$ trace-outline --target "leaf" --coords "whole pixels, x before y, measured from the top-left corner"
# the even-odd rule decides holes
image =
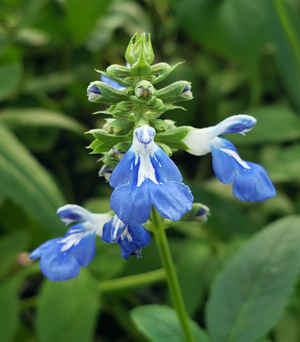
[[[53,232],[62,234],[65,230],[62,223],[59,220],[56,214],[56,210],[66,202],[56,184],[45,169],[41,166],[22,144],[16,138],[6,127],[0,125],[0,190],[3,194],[8,196],[28,210],[31,214]]]
[[[109,2],[108,0],[91,0],[87,3],[81,0],[67,0],[65,4],[67,13],[67,24],[73,37],[74,42],[79,45],[84,41],[93,28],[95,28],[97,19],[105,13],[108,6]]]
[[[300,216],[291,216],[279,220],[269,225],[250,240],[226,265],[217,278],[212,288],[211,294],[206,311],[207,325],[213,342],[252,342],[261,337],[276,323],[288,301],[299,273],[300,259],[300,251],[299,247],[300,241]]]
[[[174,2],[174,9],[176,17],[180,24],[193,39],[226,57],[233,58],[241,63],[246,67],[252,70],[253,68],[257,69],[259,59],[266,36],[265,23],[265,4],[260,0],[229,0],[225,1],[215,0],[194,0],[187,2],[178,0]],[[255,18],[255,23],[252,19]]]
[[[38,303],[37,322],[37,330],[40,342],[64,342],[68,341],[77,342],[91,342],[97,313],[99,304],[99,297],[97,289],[97,284],[87,271],[82,269],[79,276],[77,278],[62,282],[53,282],[46,280],[40,295],[40,299]]]
[[[279,104],[271,106],[265,106],[254,109],[248,111],[247,114],[251,115],[257,119],[257,122],[251,131],[246,134],[246,137],[236,134],[226,135],[231,142],[241,145],[250,145],[268,143],[282,142],[295,140],[300,138],[300,120],[292,109],[290,109],[287,105]]]
[[[11,267],[16,261],[17,254],[23,251],[27,248],[29,241],[29,234],[25,231],[18,231],[7,235],[0,239],[0,261],[1,259],[0,268],[0,277],[4,275]]]
[[[228,200],[216,195],[211,192],[202,190],[198,185],[194,184],[195,185],[190,184],[190,187],[194,196],[196,202],[204,203],[206,205],[210,208],[211,215],[209,219],[206,224],[208,229],[212,229],[213,233],[217,234],[224,239],[227,239],[234,236],[241,236],[250,235],[256,232],[259,226],[253,222],[250,218],[246,216],[240,211],[231,204]]]
[[[53,111],[42,108],[20,109],[5,109],[0,112],[0,124],[3,123],[13,129],[19,127],[27,126],[36,127],[54,127],[66,129],[74,132],[79,134],[83,134],[86,130],[85,127],[72,118],[62,114],[58,112]]]
[[[300,72],[299,67],[297,64],[296,58],[291,47],[291,44],[276,12],[273,1],[266,1],[267,11],[266,10],[267,19],[266,21],[269,38],[275,48],[274,56],[278,69],[290,98],[299,110],[300,108],[300,99],[299,95],[300,89]],[[296,32],[300,32],[299,19],[297,14],[292,15],[292,9],[287,6],[289,6],[288,2],[283,2],[282,5],[285,9],[287,17],[286,19],[293,28],[293,33],[297,34],[295,37],[299,46],[300,40],[300,35]]]
[[[151,305],[147,305],[134,308],[131,312],[131,317],[133,321],[140,331],[152,341],[155,342],[164,342],[168,341],[177,342],[186,342],[185,338],[180,325],[175,311],[171,308],[166,306]],[[194,321],[190,320],[191,328],[196,342],[209,342],[209,340],[205,333]]]
[[[0,285],[0,303],[1,301],[0,310],[0,342],[12,342],[13,337],[16,331],[18,323],[19,310],[18,306],[18,287],[20,284],[20,279],[16,277]]]
[[[16,89],[20,80],[21,74],[21,64],[17,63],[13,63],[8,65],[3,65],[0,69],[0,101],[6,98],[12,94]]]
[[[273,182],[289,182],[296,181],[300,179],[299,168],[300,170],[300,158],[299,160],[300,152],[300,144],[294,144],[287,147],[282,147],[278,149],[275,153],[273,153],[271,158],[266,159],[264,165],[269,174],[269,175]]]

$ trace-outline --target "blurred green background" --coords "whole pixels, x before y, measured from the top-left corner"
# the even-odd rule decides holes
[[[248,238],[267,224],[281,217],[300,213],[300,0],[146,0],[1,0],[0,5],[0,342],[121,341],[145,341],[126,313],[140,304],[171,304],[165,282],[128,291],[101,291],[101,283],[117,277],[128,276],[161,268],[155,242],[143,249],[143,259],[121,260],[119,246],[97,242],[97,255],[92,263],[77,279],[62,283],[50,283],[41,276],[37,263],[29,264],[26,254],[48,239],[64,235],[66,229],[56,215],[57,208],[67,203],[75,203],[95,212],[109,211],[109,199],[112,189],[98,173],[101,166],[96,155],[90,155],[87,148],[93,138],[83,133],[89,129],[103,127],[105,116],[91,114],[105,107],[87,102],[86,89],[90,82],[99,79],[94,69],[104,70],[111,64],[125,65],[124,54],[130,38],[136,32],[150,32],[155,56],[154,63],[165,62],[172,64],[185,60],[167,79],[156,86],[160,88],[178,80],[191,80],[194,99],[184,105],[186,112],[177,110],[164,114],[163,118],[175,120],[178,125],[190,125],[200,128],[216,124],[230,115],[249,114],[257,118],[258,123],[246,137],[234,135],[227,136],[237,147],[242,158],[264,165],[277,189],[277,197],[262,203],[243,203],[231,195],[231,186],[219,183],[213,174],[210,155],[198,158],[179,151],[172,157],[180,169],[196,200],[210,207],[211,215],[206,224],[181,222],[168,232],[172,249],[189,314],[204,328],[204,307],[215,275]],[[300,291],[296,290],[289,305],[268,337],[271,342],[300,342]]]

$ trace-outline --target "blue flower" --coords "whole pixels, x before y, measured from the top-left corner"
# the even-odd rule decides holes
[[[66,205],[58,209],[57,213],[66,224],[73,222],[82,221],[76,224],[69,229],[64,237],[53,239],[46,242],[33,251],[30,255],[30,259],[35,259],[40,258],[40,266],[42,273],[52,281],[62,281],[77,277],[80,271],[80,266],[87,266],[92,260],[95,254],[95,239],[96,235],[101,236],[104,223],[108,222],[112,217],[108,214],[94,214],[83,208],[77,205]]]
[[[111,207],[119,218],[126,224],[137,226],[147,221],[150,215],[152,204],[157,210],[164,217],[174,221],[180,220],[183,214],[192,209],[193,197],[189,188],[182,183],[182,177],[177,167],[174,163],[157,144],[154,143],[155,130],[147,125],[136,129],[134,132],[133,144],[114,170],[109,181],[110,185],[115,189],[112,194],[110,204]]]
[[[150,243],[150,235],[148,231],[141,225],[136,226],[128,225],[123,222],[115,215],[110,221],[104,224],[103,231],[102,240],[109,243],[117,242],[121,248],[121,255],[124,259],[128,259],[132,255],[136,255],[138,258],[141,257],[141,248],[144,247]]]
[[[241,200],[248,201],[263,201],[276,195],[275,189],[264,168],[257,164],[242,160],[233,144],[229,140],[217,137],[222,134],[235,133],[239,133],[243,135],[247,132],[251,130],[256,122],[256,119],[251,116],[245,115],[236,115],[228,118],[215,126],[202,129],[191,129],[187,135],[182,141],[186,144],[188,148],[187,152],[199,156],[211,152],[212,156],[213,168],[217,178],[223,183],[226,184],[233,182],[232,187],[233,195]]]
[[[116,81],[107,76],[106,76],[102,74],[100,76],[100,80],[105,83],[111,86],[116,89],[121,90],[119,89],[124,89],[127,87],[120,84]]]

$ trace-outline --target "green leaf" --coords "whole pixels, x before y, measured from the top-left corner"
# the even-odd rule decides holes
[[[276,150],[268,159],[266,158],[264,165],[269,174],[270,178],[275,182],[289,182],[296,181],[300,179],[299,168],[300,170],[300,144],[294,144],[287,147],[282,147]]]
[[[211,192],[202,190],[197,184],[190,184],[190,187],[194,196],[196,202],[204,203],[206,205],[210,208],[211,215],[209,219],[206,223],[207,229],[212,231],[216,234],[224,239],[240,236],[251,235],[256,232],[259,226],[252,221],[250,217],[248,217],[244,214],[230,202],[226,199],[220,197]]]
[[[22,70],[21,69],[21,64],[17,63],[12,63],[14,64],[5,65],[1,67],[0,68],[0,101],[6,98],[16,91],[16,89],[20,80]]]
[[[164,342],[168,341],[177,342],[186,342],[185,338],[180,325],[175,311],[171,308],[166,306],[150,305],[142,306],[136,308],[131,311],[131,317],[133,321],[140,331],[152,341],[155,342]],[[190,320],[191,328],[196,342],[210,342],[206,334],[194,321]]]
[[[265,106],[253,109],[248,111],[247,114],[251,115],[257,119],[257,122],[251,131],[246,134],[246,137],[236,134],[228,135],[229,139],[234,143],[241,145],[250,145],[268,143],[282,142],[295,140],[300,138],[300,120],[293,110],[286,105],[281,104],[272,106]]]
[[[79,45],[85,40],[92,29],[96,27],[96,23],[97,19],[105,13],[108,6],[109,2],[108,0],[89,0],[88,3],[81,0],[67,0],[65,4],[67,13],[67,24],[69,28],[73,38],[74,42]]]
[[[56,210],[66,202],[56,184],[47,172],[36,160],[29,152],[16,138],[10,131],[3,126],[0,126],[0,190],[3,194],[8,196],[28,210],[32,215],[53,232],[62,234],[65,230],[62,225],[56,214]]]
[[[87,271],[82,269],[79,276],[77,278],[62,282],[56,282],[46,281],[40,295],[40,299],[38,303],[37,322],[37,330],[40,342],[64,342],[68,341],[77,342],[91,342],[99,305],[99,296],[97,290],[97,284]]]
[[[206,313],[208,328],[213,342],[252,342],[261,337],[276,323],[288,301],[299,273],[300,259],[300,229],[300,216],[291,216],[279,220],[269,225],[246,244],[226,265],[217,278],[213,286]]]
[[[281,24],[275,9],[274,6],[274,1],[266,1],[267,11],[266,10],[267,19],[266,21],[269,38],[275,48],[274,56],[278,71],[282,79],[290,98],[299,110],[300,108],[300,99],[299,95],[300,89],[300,71],[288,37]],[[299,45],[300,39],[300,35],[296,33],[300,31],[298,12],[293,13],[289,3],[285,1],[283,2],[287,15],[286,19],[293,28],[293,32],[297,35],[295,37]]]
[[[20,284],[20,279],[16,277],[0,285],[0,304],[1,302],[0,309],[0,342],[12,342],[12,340],[17,328],[19,312],[18,303],[18,287]]]
[[[4,275],[11,267],[16,262],[17,254],[23,251],[27,248],[29,241],[29,234],[25,231],[18,231],[7,235],[0,239],[0,261],[1,259],[0,268],[0,277]]]
[[[55,111],[48,110],[43,108],[19,109],[5,109],[0,112],[0,124],[4,124],[9,127],[13,129],[19,127],[27,126],[36,127],[53,127],[66,129],[74,132],[79,134],[83,134],[86,130],[85,127],[72,118]]]
[[[246,67],[250,69],[257,68],[260,54],[266,38],[265,19],[265,4],[260,0],[230,0],[224,1],[216,0],[212,1],[202,0],[194,0],[186,2],[177,0],[174,3],[175,14],[181,25],[189,34],[193,38],[199,43],[204,45],[226,57],[233,58],[241,63]],[[255,18],[255,25],[252,19]]]

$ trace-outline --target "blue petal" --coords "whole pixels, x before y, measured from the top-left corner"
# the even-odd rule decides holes
[[[109,77],[102,74],[100,76],[100,80],[105,83],[111,86],[116,89],[125,89],[126,87],[120,84],[114,80]]]
[[[72,222],[83,221],[91,221],[93,216],[94,215],[87,210],[82,207],[77,205],[68,204],[62,207],[60,207],[57,211],[57,215],[61,217],[61,220],[67,224]]]
[[[119,186],[131,183],[135,180],[136,184],[137,182],[138,169],[137,167],[133,167],[135,163],[135,154],[131,146],[130,148],[113,171],[109,180],[109,183],[111,187],[115,188]]]
[[[149,218],[152,204],[150,200],[148,188],[148,182],[144,181],[140,187],[138,187],[133,184],[123,185],[116,187],[111,196],[110,203],[111,207],[119,218],[126,224],[139,225],[139,224],[147,222],[148,218]]]
[[[217,125],[215,127],[215,131],[217,135],[233,133],[239,133],[243,134],[246,132],[250,131],[256,123],[257,121],[254,117],[247,115],[234,115],[224,120]]]
[[[151,202],[162,216],[171,220],[176,221],[180,220],[183,215],[188,211],[192,210],[193,197],[189,188],[189,187],[179,182],[168,182],[161,184],[156,184],[150,181],[149,182],[148,187],[149,185],[150,196]]]
[[[237,197],[238,199],[246,201],[263,201],[270,198],[274,197],[276,195],[276,191],[265,169],[261,166],[255,163],[247,162],[251,169],[249,170],[244,170],[244,173],[238,172],[233,182],[232,187],[233,195]]]
[[[141,248],[149,244],[150,242],[150,235],[148,231],[141,225],[137,226],[133,226],[129,225],[128,228],[128,233],[122,238],[121,236],[117,241],[121,248],[121,255],[124,259],[128,259],[131,255],[136,255],[137,257],[141,257]]]
[[[106,242],[109,243],[116,242],[119,238],[125,229],[126,228],[126,224],[125,224],[115,215],[110,221],[104,224],[103,229],[103,233],[101,239]]]
[[[43,274],[47,277],[52,281],[62,281],[71,279],[77,277],[80,271],[80,266],[77,260],[67,252],[61,252],[61,244],[59,243],[62,238],[54,239],[48,241],[39,247],[31,253],[30,258],[33,259],[41,258],[40,263],[40,268]]]
[[[48,241],[39,247],[30,254],[30,258],[33,259],[41,258],[40,265],[43,274],[51,280],[59,280],[57,281],[67,280],[78,276],[80,270],[80,266],[87,266],[92,260],[95,254],[95,238],[96,230],[86,230],[84,226],[88,223],[79,223],[68,230],[67,234],[62,238],[53,239]]]
[[[215,138],[210,146],[213,160],[213,168],[217,178],[223,183],[227,184],[233,181],[232,188],[234,196],[241,200],[248,201],[263,201],[275,196],[276,192],[272,183],[263,167],[257,164],[243,161],[239,156],[233,144],[225,139],[219,138]]]
[[[137,185],[138,181],[138,173],[140,165],[140,157],[137,158],[132,146],[130,148],[114,170],[109,180],[109,184],[114,188],[115,188],[121,185],[126,185],[130,183]],[[179,170],[176,165],[166,154],[160,147],[155,144],[157,150],[154,152],[154,156],[150,156],[150,161],[155,171],[155,174],[158,182],[164,182],[173,181],[182,182],[182,176]]]
[[[95,241],[96,231],[94,231],[84,237],[83,237],[77,245],[74,245],[69,249],[69,253],[75,258],[76,258],[80,266],[86,266],[90,264],[94,257],[96,252]]]

